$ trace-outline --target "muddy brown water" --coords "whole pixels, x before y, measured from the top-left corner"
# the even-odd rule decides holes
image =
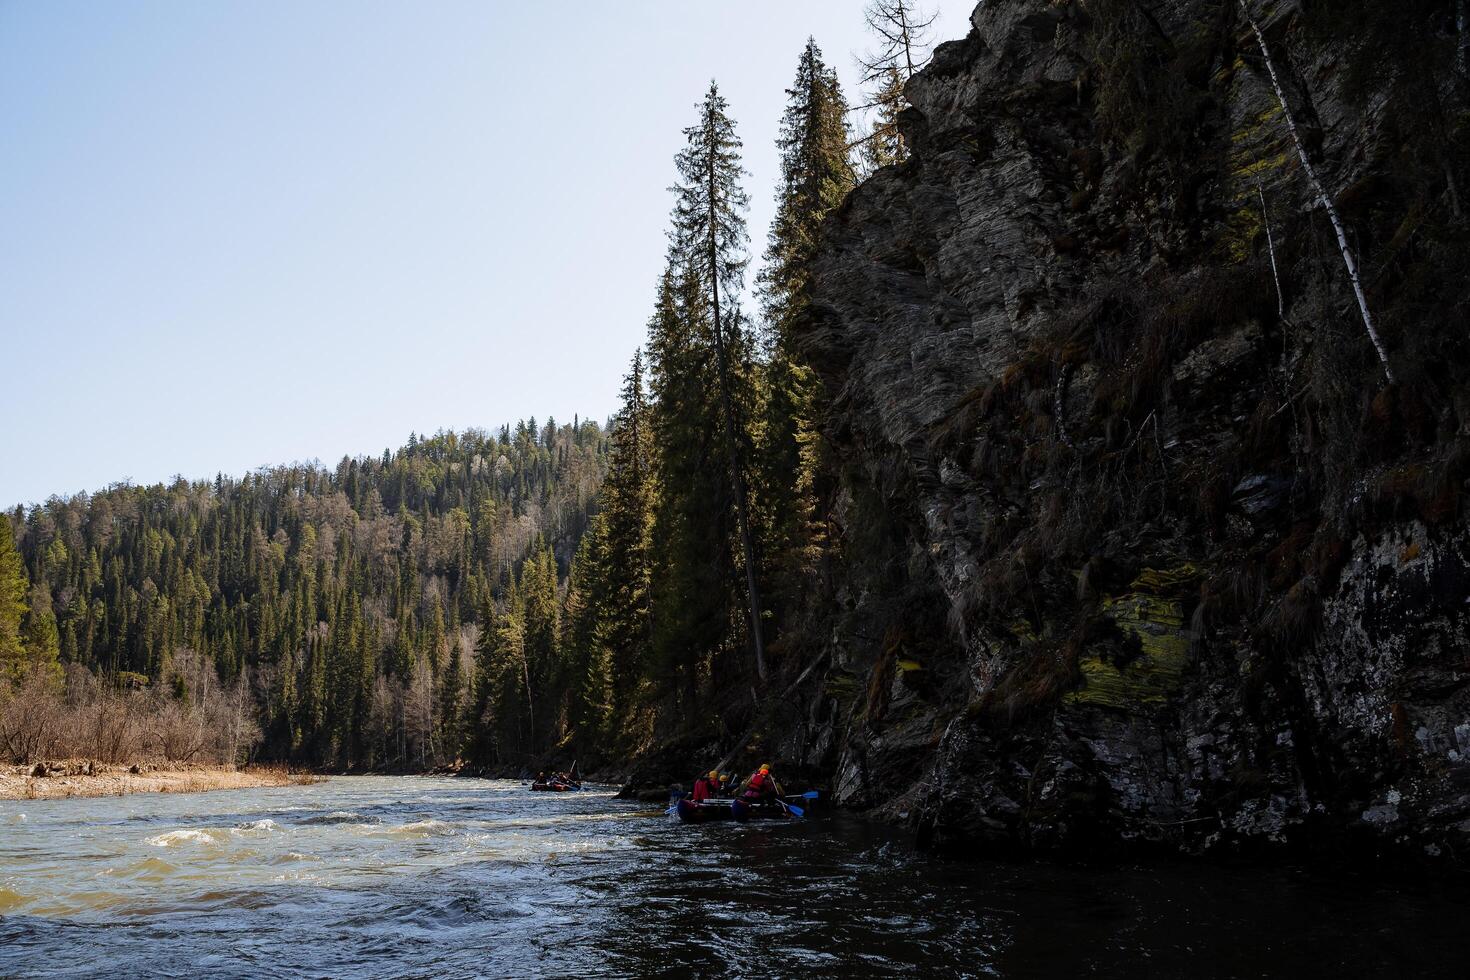
[[[1405,888],[1362,877],[1186,865],[1083,869],[1046,864],[959,863],[922,857],[889,831],[836,815],[786,823],[680,825],[653,809],[614,800],[610,789],[558,794],[530,793],[523,783],[423,777],[337,777],[313,786],[99,799],[0,802],[0,976],[526,977],[531,976],[865,976],[1135,977],[1470,976],[1470,893],[1447,887]]]

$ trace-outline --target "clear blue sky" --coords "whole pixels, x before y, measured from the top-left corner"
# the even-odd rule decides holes
[[[665,245],[673,157],[709,79],[719,79],[745,140],[753,253],[762,250],[778,168],[772,141],[801,46],[812,33],[853,91],[853,51],[866,47],[860,0],[717,2],[236,2],[0,0],[0,506],[99,488],[113,482],[208,477],[282,462],[379,453],[417,431],[494,425],[532,415],[605,417],[644,329]],[[930,0],[941,40],[964,35],[973,0]]]

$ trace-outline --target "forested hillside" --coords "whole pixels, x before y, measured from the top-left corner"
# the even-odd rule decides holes
[[[469,764],[501,768],[531,765],[559,750],[592,765],[618,763],[687,736],[727,742],[759,715],[777,678],[801,668],[815,634],[799,613],[829,554],[825,515],[833,489],[815,424],[821,393],[793,338],[809,304],[810,269],[823,217],[855,186],[854,150],[871,166],[895,162],[906,152],[892,123],[905,103],[893,78],[913,72],[912,52],[901,44],[876,54],[879,116],[870,138],[853,140],[836,74],[813,41],[800,54],[781,127],[778,207],[756,286],[759,316],[747,312],[747,199],[736,124],[714,83],[698,106],[677,159],[666,268],[654,281],[646,350],[635,351],[612,428],[523,424],[513,432],[442,434],[377,458],[346,459],[333,470],[295,465],[207,483],[115,488],[11,513],[19,554],[6,621],[16,637],[0,649],[12,678],[55,693],[66,668],[70,706],[131,688],[146,693],[122,703],[203,719],[229,714],[200,700],[208,687],[253,710],[260,757],[335,766]],[[0,718],[0,738],[37,724]],[[69,743],[73,753],[101,752],[84,741]],[[37,699],[10,698],[11,715]]]
[[[343,459],[333,470],[314,465],[281,466],[233,479],[142,487],[121,485],[11,513],[19,554],[0,561],[11,636],[0,636],[0,662],[16,680],[23,674],[59,679],[82,668],[114,687],[150,690],[193,703],[204,696],[212,677],[197,668],[212,664],[219,689],[244,685],[256,707],[261,757],[334,765],[425,764],[452,760],[460,752],[473,701],[477,641],[488,633],[545,630],[544,617],[555,621],[559,570],[563,574],[595,507],[608,438],[597,422],[539,425],[533,420],[496,432],[441,433],[374,458]],[[480,740],[493,757],[495,742]]]

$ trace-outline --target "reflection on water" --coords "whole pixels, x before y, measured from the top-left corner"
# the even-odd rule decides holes
[[[698,975],[860,975],[1141,976],[1464,975],[1470,895],[1455,892],[1405,893],[1365,880],[1321,880],[1304,874],[1191,867],[1079,870],[1046,865],[955,864],[924,860],[882,830],[839,818],[780,824],[685,826],[601,792],[538,794],[514,782],[402,777],[339,777],[314,786],[84,800],[0,802],[0,975],[331,976],[640,976],[692,968]]]

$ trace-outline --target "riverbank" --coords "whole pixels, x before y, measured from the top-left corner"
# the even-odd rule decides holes
[[[0,766],[0,800],[51,799],[77,797],[119,796],[137,793],[191,793],[227,789],[241,789],[309,784],[320,781],[323,777],[307,773],[293,773],[283,767],[255,766],[244,768],[183,763],[142,763],[130,766],[97,764],[88,760],[68,760],[39,763],[31,766]]]

